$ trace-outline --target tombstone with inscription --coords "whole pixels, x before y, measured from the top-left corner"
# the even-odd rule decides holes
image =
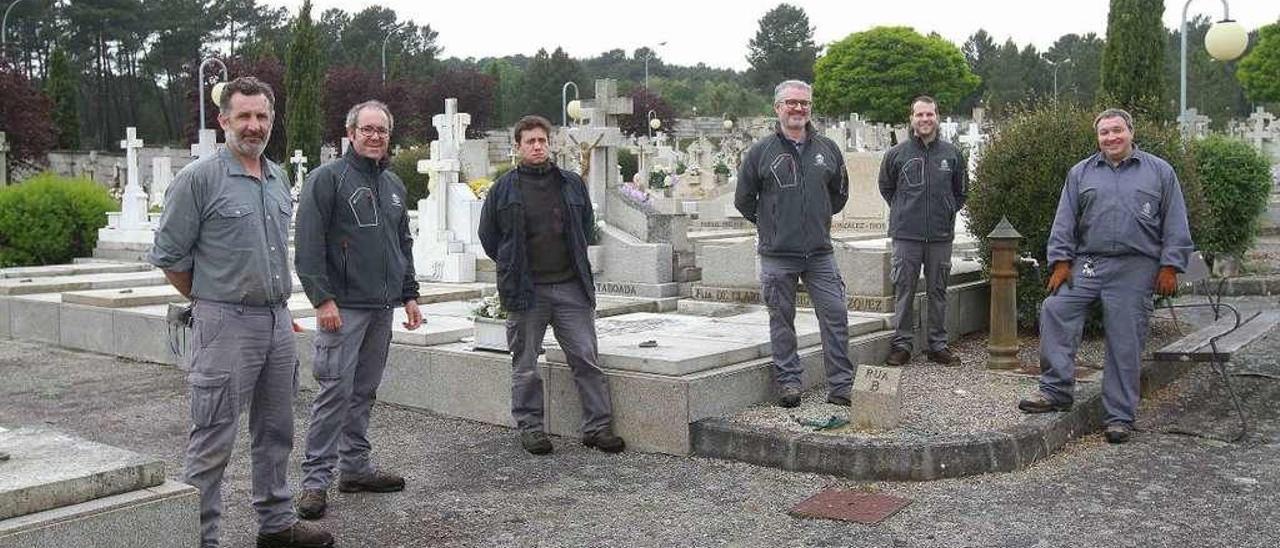
[[[162,155],[152,158],[152,181],[150,191],[150,203],[154,206],[158,206],[163,207],[165,194],[173,178],[172,163],[172,158],[167,155]]]
[[[477,235],[482,204],[460,178],[461,170],[460,154],[466,128],[470,123],[470,114],[457,112],[457,98],[448,98],[445,102],[445,113],[433,116],[433,125],[438,129],[439,139],[431,144],[430,158],[419,162],[417,168],[419,172],[428,174],[431,191],[427,198],[419,201],[419,227],[414,243],[415,270],[420,279],[447,282],[475,282],[475,258],[485,256]]]
[[[851,392],[851,405],[849,415],[850,426],[857,430],[882,431],[894,429],[899,425],[901,414],[901,398],[900,383],[902,368],[877,366],[863,364],[858,366]]]

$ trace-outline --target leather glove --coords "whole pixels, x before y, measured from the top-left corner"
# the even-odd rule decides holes
[[[1055,294],[1060,286],[1065,282],[1068,287],[1072,287],[1071,276],[1071,261],[1058,261],[1053,264],[1052,272],[1046,288],[1049,294]]]
[[[1177,288],[1177,277],[1176,270],[1171,266],[1162,266],[1159,271],[1156,278],[1155,287],[1156,293],[1162,296],[1167,297],[1172,296],[1175,292]]]

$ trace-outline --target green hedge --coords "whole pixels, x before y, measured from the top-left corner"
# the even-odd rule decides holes
[[[64,178],[51,173],[44,173],[20,184],[0,189],[0,267],[21,266],[66,263],[77,257],[90,256],[97,242],[97,230],[107,224],[106,212],[119,210],[119,205],[110,195],[107,189],[87,179]]]
[[[1204,186],[1204,196],[1209,214],[1206,223],[1194,234],[1197,246],[1211,261],[1213,256],[1239,256],[1251,247],[1258,233],[1261,215],[1266,211],[1272,184],[1269,160],[1247,142],[1216,135],[1199,141],[1194,146],[1195,164]]]
[[[984,150],[973,176],[967,206],[969,231],[979,238],[980,258],[989,271],[990,248],[985,238],[994,228],[1002,216],[1006,216],[1023,237],[1020,248],[1021,254],[1037,259],[1043,272],[1023,264],[1017,289],[1019,326],[1033,330],[1038,324],[1039,306],[1045,297],[1044,282],[1047,278],[1046,247],[1066,174],[1073,165],[1097,151],[1098,145],[1092,123],[1095,112],[1073,104],[1051,102],[1015,111],[997,130]],[[1135,121],[1135,143],[1143,150],[1168,160],[1179,176],[1186,199],[1193,237],[1198,234],[1206,213],[1199,180],[1191,155],[1185,151],[1176,127],[1140,119]],[[1096,322],[1090,322],[1090,332],[1096,328]]]
[[[410,209],[417,209],[418,201],[427,197],[429,193],[428,187],[429,179],[428,175],[417,171],[417,164],[419,160],[423,160],[429,158],[429,146],[421,145],[403,149],[392,157],[390,169],[406,184],[406,206]]]

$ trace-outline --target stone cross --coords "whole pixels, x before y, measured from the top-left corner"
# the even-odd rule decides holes
[[[618,116],[633,113],[633,100],[628,97],[621,97],[617,95],[617,81],[613,79],[600,79],[595,82],[595,98],[583,102],[583,109],[591,109],[591,116],[590,125],[596,127],[617,127],[619,123]]]
[[[985,142],[986,136],[980,133],[980,125],[976,122],[971,122],[968,127],[968,132],[957,139],[968,148],[967,154],[968,168],[971,174],[975,170]]]
[[[217,150],[218,145],[217,140],[216,130],[210,129],[201,129],[198,133],[198,140],[196,144],[191,145],[191,156],[198,158],[202,158],[213,155]]]
[[[1188,108],[1179,119],[1185,132],[1193,138],[1201,138],[1207,135],[1210,121],[1210,117],[1198,113],[1197,109],[1193,108]]]
[[[574,127],[567,130],[567,139],[581,147],[585,147],[584,154],[587,160],[582,167],[592,200],[598,204],[596,210],[602,219],[608,220],[606,192],[611,188],[619,186],[621,181],[613,167],[618,163],[618,148],[626,141],[617,125],[619,115],[633,113],[633,103],[631,98],[617,96],[617,81],[612,79],[601,79],[596,81],[594,99],[584,102],[590,115],[590,124],[586,127]]]
[[[430,157],[417,163],[417,172],[428,174],[430,191],[427,198],[419,201],[419,223],[418,234],[414,241],[415,270],[421,278],[445,282],[475,282],[475,262],[480,248],[476,231],[481,202],[470,197],[470,192],[460,180],[461,166],[461,146],[465,138],[465,131],[471,120],[470,114],[457,112],[457,98],[446,98],[444,113],[433,116],[433,126],[437,129],[438,139],[430,144]]]
[[[299,183],[304,180],[307,172],[306,163],[308,159],[303,155],[302,150],[296,148],[293,155],[289,160],[294,167],[295,184]]]
[[[163,207],[166,192],[168,187],[172,180],[173,175],[172,170],[172,158],[166,154],[152,158],[152,180],[150,196],[151,204]]]
[[[1263,106],[1257,106],[1249,118],[1252,123],[1252,129],[1248,135],[1249,138],[1257,148],[1261,149],[1264,141],[1268,136],[1268,130],[1275,120],[1275,116],[1265,111]]]
[[[7,186],[7,153],[9,150],[9,146],[5,132],[0,131],[0,187]]]
[[[953,121],[951,117],[947,117],[945,122],[940,125],[940,132],[942,139],[948,142],[954,142],[955,138],[958,134],[958,128],[959,124]]]
[[[985,107],[974,107],[971,114],[972,121],[980,127],[984,124],[985,120]]]
[[[120,142],[120,147],[126,151],[126,163],[127,183],[124,189],[122,200],[121,228],[128,230],[146,228],[148,219],[147,212],[148,197],[142,189],[139,179],[139,164],[137,150],[144,146],[144,142],[136,137],[136,127],[128,127],[126,131],[126,138]]]

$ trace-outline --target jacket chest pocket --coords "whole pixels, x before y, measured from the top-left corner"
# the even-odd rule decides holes
[[[356,225],[361,228],[376,227],[379,225],[379,212],[376,201],[376,197],[370,188],[361,186],[356,189],[348,198],[348,204],[352,212]]]
[[[1151,225],[1159,225],[1161,221],[1161,198],[1158,192],[1137,186],[1131,194],[1129,203],[1133,214],[1137,218],[1140,223]]]
[[[253,248],[258,244],[261,231],[257,224],[255,215],[256,209],[252,204],[227,204],[216,208],[208,223],[208,240],[237,249]]]

